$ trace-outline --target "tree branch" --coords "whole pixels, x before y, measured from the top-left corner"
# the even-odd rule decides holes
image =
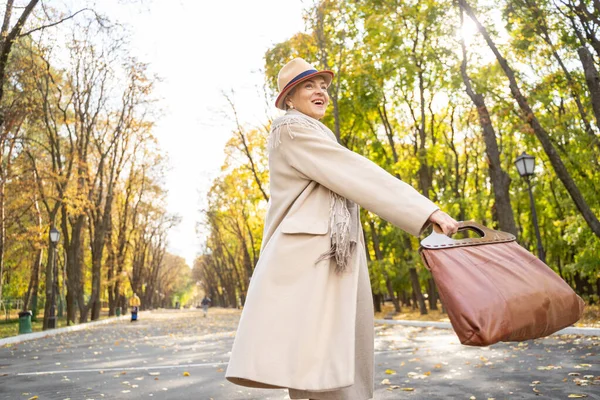
[[[30,35],[32,33],[61,24],[63,22],[73,18],[80,13],[84,11],[91,11],[97,16],[98,16],[96,12],[92,9],[86,8],[84,8],[56,22],[41,26],[21,34],[17,37],[22,37]]]

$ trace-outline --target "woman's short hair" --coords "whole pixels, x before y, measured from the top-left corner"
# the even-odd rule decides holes
[[[292,96],[293,96],[297,88],[297,85],[290,90],[286,96],[285,101],[284,99],[285,111],[289,110],[289,106],[287,103],[287,99]]]

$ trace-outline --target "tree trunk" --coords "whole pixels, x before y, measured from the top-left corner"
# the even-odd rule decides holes
[[[420,140],[419,149],[417,155],[419,162],[420,166],[418,171],[419,181],[419,186],[421,190],[422,195],[429,199],[430,197],[430,189],[432,185],[432,182],[430,170],[427,159],[426,140],[426,134],[424,130],[425,124],[425,116],[423,111],[422,119],[423,117],[422,125],[419,129],[420,135]]]
[[[100,293],[102,289],[102,268],[101,260],[93,260],[96,261],[92,263],[92,291],[90,299],[89,307],[91,311],[91,320],[98,320],[100,316],[101,307],[100,298]]]
[[[401,296],[402,304],[406,306],[407,307],[412,307],[411,300],[408,294],[404,289],[401,294]]]
[[[99,320],[101,308],[100,296],[102,292],[102,264],[107,235],[111,228],[112,224],[111,211],[112,213],[113,190],[109,187],[104,209],[100,217],[100,222],[96,224],[94,232],[92,262],[92,293],[90,301],[91,303],[91,320]],[[109,182],[109,186],[115,183]]]
[[[390,278],[385,268],[381,263],[383,261],[383,257],[382,252],[380,246],[379,238],[373,221],[369,220],[369,224],[372,236],[373,246],[374,251],[376,259],[380,264],[381,269],[382,267],[383,274],[385,278],[387,291],[390,298],[393,304],[396,313],[400,313],[401,311],[400,305],[397,298],[395,297],[392,283]]]
[[[39,284],[39,275],[41,267],[43,250],[37,248],[35,260],[31,269],[31,274],[26,294],[23,305],[23,311],[27,311],[30,307],[32,311],[32,321],[37,314],[37,299]],[[31,308],[30,306],[31,301]]]
[[[463,39],[460,39],[463,57],[461,65],[461,75],[466,88],[466,91],[476,108],[479,116],[479,122],[481,126],[485,145],[486,153],[488,158],[489,172],[493,189],[498,222],[501,230],[517,236],[518,232],[515,223],[513,210],[510,201],[509,187],[510,185],[510,179],[507,173],[502,169],[496,135],[484,98],[481,94],[475,92],[471,84],[471,80],[467,72],[467,50]],[[461,9],[461,24],[462,26],[463,15]]]
[[[0,36],[0,104],[3,104],[4,89],[6,78],[6,70],[10,53],[11,53],[12,47],[21,33],[22,28],[29,17],[33,9],[37,4],[39,0],[30,0],[24,8],[22,13],[12,29],[8,30],[12,12],[14,0],[10,0],[6,2],[4,20],[2,27],[2,30]],[[4,109],[0,108],[0,128],[4,127],[5,118]]]
[[[388,291],[388,294],[391,298],[391,300],[394,306],[395,313],[401,313],[401,309],[400,304],[394,293],[395,293],[393,287],[392,283],[389,277],[386,277],[386,287]]]
[[[585,283],[583,279],[581,277],[580,273],[576,272],[574,275],[575,290],[579,296],[583,296],[585,291]]]
[[[411,284],[413,290],[414,298],[418,303],[421,315],[426,315],[428,313],[422,293],[418,275],[416,269],[417,268],[410,268],[409,271]]]
[[[337,63],[338,69],[336,72],[334,80],[331,84],[329,90],[331,103],[333,107],[334,127],[333,131],[339,143],[341,143],[341,139],[340,120],[338,98],[339,100],[339,92],[341,84],[340,80],[341,80],[343,60],[343,47],[342,45],[338,59]],[[327,39],[324,27],[324,13],[323,6],[318,6],[316,10],[317,13],[316,24],[315,28],[322,67],[326,70],[330,69],[327,50]]]
[[[600,129],[600,79],[598,71],[595,66],[593,58],[590,52],[585,46],[581,46],[577,51],[583,68],[586,81],[590,94],[592,109],[595,116],[598,128]],[[599,143],[598,139],[592,131],[593,144],[598,147]]]
[[[429,309],[432,310],[437,310],[437,292],[435,283],[433,279],[429,277],[428,282],[428,293]]]
[[[4,266],[4,253],[6,228],[5,203],[5,178],[3,175],[0,179],[0,301],[3,297],[3,288]],[[1,125],[0,129],[2,129]]]
[[[600,58],[600,43],[595,34],[597,31],[597,26],[599,22],[598,18],[587,10],[587,5],[580,1],[577,5],[573,2],[569,1],[568,2],[560,1],[565,5],[577,16],[586,36],[587,40],[584,39],[576,25],[574,18],[570,15],[566,15],[571,21],[576,34],[580,40],[581,44],[589,43]]]
[[[416,293],[413,289],[411,292],[411,308],[413,311],[417,309],[417,298]],[[412,282],[412,277],[411,279],[411,284]]]
[[[31,300],[31,304],[32,318],[33,321],[37,321],[38,312],[39,296],[40,271],[41,271],[43,260],[43,251],[44,250],[40,249],[37,256],[36,264],[34,267],[33,275],[35,278],[33,285]]]
[[[85,215],[79,215],[76,219],[72,229],[71,246],[71,252],[73,259],[73,284],[79,311],[79,323],[87,322],[89,308],[84,299],[83,272],[83,246],[84,242],[83,238],[83,234],[85,222]]]
[[[381,295],[379,294],[372,293],[373,303],[375,312],[380,312],[382,311],[381,306],[381,301],[380,299]]]
[[[82,275],[82,255],[83,249],[82,236],[85,220],[85,215],[76,216],[70,224],[66,204],[62,204],[62,213],[63,244],[66,254],[67,292],[67,324],[74,323],[77,310],[74,308],[77,306],[79,313],[79,323],[87,322],[87,308],[84,299]],[[69,225],[71,225],[70,234],[69,233]]]
[[[475,23],[482,34],[486,42],[495,55],[498,61],[510,82],[509,87],[523,114],[522,117],[531,127],[542,146],[559,179],[560,179],[580,212],[587,223],[596,236],[600,237],[600,222],[590,208],[565,166],[552,143],[549,135],[541,125],[520,89],[516,80],[514,72],[510,67],[506,59],[502,56],[485,27],[480,23],[471,7],[466,0],[459,0],[459,4]]]
[[[107,234],[107,251],[108,253],[106,262],[107,272],[107,281],[108,303],[109,310],[108,311],[108,315],[111,316],[115,315],[116,304],[117,298],[116,298],[114,290],[116,282],[115,275],[115,255],[114,248],[112,240],[112,227]]]
[[[577,85],[568,69],[565,65],[552,40],[550,32],[546,20],[545,14],[539,7],[535,0],[526,0],[525,2],[533,13],[533,18],[538,22],[532,25],[538,32],[538,33],[550,48],[553,56],[559,65],[565,76],[571,96],[575,101],[586,132],[590,138],[594,146],[596,146],[597,150],[600,150],[600,142],[591,127],[587,113],[584,108],[577,90],[578,90]],[[598,118],[598,114],[596,114],[596,125],[600,130],[600,118]]]
[[[48,322],[50,315],[50,311],[52,304],[53,277],[53,271],[54,254],[56,250],[49,240],[49,247],[46,267],[45,276],[45,302],[43,324],[43,330],[48,329]]]

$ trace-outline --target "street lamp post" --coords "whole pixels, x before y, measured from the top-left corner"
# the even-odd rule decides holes
[[[50,312],[47,325],[47,329],[52,329],[56,328],[56,298],[58,294],[58,271],[56,259],[56,247],[60,237],[60,233],[55,227],[51,227],[49,235],[50,237],[50,241],[52,252],[52,284]]]
[[[523,152],[516,160],[515,164],[521,177],[522,177],[527,181],[533,223],[537,241],[538,258],[545,263],[545,253],[542,244],[538,221],[537,216],[530,178],[534,173],[535,159],[534,157]]]

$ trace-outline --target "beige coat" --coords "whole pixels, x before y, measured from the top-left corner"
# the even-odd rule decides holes
[[[334,261],[324,260],[315,265],[315,260],[330,248],[329,226],[330,190],[351,200],[413,235],[418,235],[429,217],[438,207],[407,184],[397,179],[369,160],[345,148],[319,131],[305,126],[291,125],[289,131],[283,129],[269,155],[271,199],[265,223],[262,252],[252,277],[225,378],[237,384],[255,387],[278,387],[317,391],[336,389],[352,385],[354,380],[354,342],[358,274],[360,263],[367,263],[364,252],[361,248],[350,264],[352,270],[341,275],[334,273]],[[364,245],[361,236],[359,246]]]

